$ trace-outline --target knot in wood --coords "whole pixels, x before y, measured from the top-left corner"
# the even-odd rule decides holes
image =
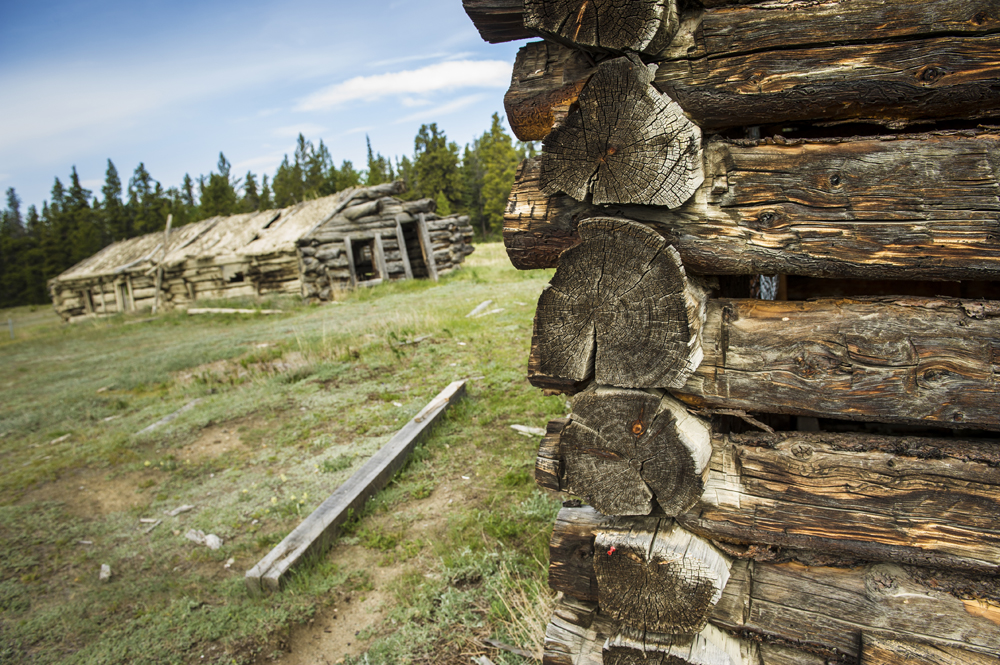
[[[919,72],[917,76],[919,80],[925,83],[934,83],[944,76],[946,72],[942,69],[936,66],[927,66]]]
[[[984,24],[989,21],[989,17],[988,13],[984,11],[980,11],[972,17],[971,22],[975,25],[980,26]]]
[[[841,185],[841,177],[837,174],[832,174],[829,179],[830,184],[835,187]]]
[[[791,448],[793,456],[801,460],[809,459],[813,454],[814,450],[811,446],[804,444],[797,444]]]
[[[642,436],[646,432],[644,424],[641,419],[638,419],[633,422],[630,427],[630,431],[634,436],[638,437]]]

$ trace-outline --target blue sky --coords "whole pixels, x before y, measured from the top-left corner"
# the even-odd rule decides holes
[[[412,154],[414,134],[422,123],[435,122],[461,146],[488,128],[491,113],[500,112],[518,43],[491,45],[482,41],[458,0],[384,0],[380,2],[294,0],[283,3],[139,0],[58,0],[50,4],[1,0],[0,19],[0,189],[16,188],[25,209],[48,198],[56,175],[65,183],[74,164],[85,186],[99,195],[109,157],[114,162],[125,185],[140,160],[164,187],[179,185],[186,171],[194,177],[215,170],[220,150],[231,161],[235,175],[272,175],[285,153],[291,154],[299,131],[315,143],[323,138],[338,165],[345,158],[364,168],[366,132],[375,150],[392,157]]]

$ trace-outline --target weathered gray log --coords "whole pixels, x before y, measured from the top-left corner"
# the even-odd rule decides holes
[[[924,120],[995,117],[1000,109],[1000,62],[997,11],[968,2],[935,1],[916,3],[900,0],[882,3],[870,1],[813,3],[807,1],[687,12],[670,46],[651,59],[658,61],[655,85],[673,99],[702,129],[824,120],[877,122],[897,126]],[[554,89],[557,81],[539,84]]]
[[[720,598],[729,578],[730,560],[708,542],[688,532],[668,518],[611,518],[609,522],[596,529],[593,560],[600,606],[614,619],[637,631],[676,634],[697,633],[705,627],[709,613]]]
[[[616,52],[638,52],[657,55],[669,44],[678,27],[678,12],[674,0],[635,0],[625,8],[619,0],[524,0],[524,26],[530,31],[574,46],[587,47]]]
[[[675,246],[689,270],[704,274],[787,274],[827,277],[994,280],[1000,278],[1000,219],[1000,135],[969,132],[801,142],[708,142],[705,152],[706,181],[690,201],[675,211],[635,206],[593,206],[564,195],[548,197],[541,192],[539,160],[529,160],[520,165],[504,221],[504,240],[513,265],[523,269],[556,267],[560,252],[578,242],[577,223],[593,216],[623,216],[653,226]]]
[[[548,195],[564,192],[580,201],[592,195],[593,203],[627,203],[678,207],[691,197],[703,180],[700,129],[688,120],[675,103],[650,85],[656,66],[643,64],[635,55],[602,62],[578,97],[579,109],[568,114],[564,122],[545,137],[541,162],[541,189]]]
[[[430,239],[424,213],[418,215],[417,227],[421,250],[429,276],[433,281],[438,282],[437,260],[434,254],[434,249]]]
[[[564,253],[559,270],[540,297],[534,323],[529,379],[537,387],[572,391],[592,377],[600,384],[633,387],[680,387],[701,361],[700,337],[707,291],[695,280],[688,279],[676,251],[658,234],[642,225],[624,220],[596,218],[580,224],[581,243]]]
[[[524,0],[463,0],[464,9],[478,30],[483,40],[492,43],[499,43],[534,37],[535,35],[524,27],[523,17],[524,9]]]
[[[693,406],[894,423],[1000,430],[1000,301],[976,301],[905,297],[791,302],[722,299],[710,301],[703,336],[704,360],[685,386],[674,394]]]
[[[706,486],[696,505],[676,518],[687,530],[708,539],[736,544],[820,551],[847,559],[896,562],[1000,575],[1000,541],[992,516],[1000,512],[1000,445],[995,441],[821,433],[715,435]],[[569,492],[561,431],[564,418],[552,422],[536,462],[536,480],[547,490]],[[563,561],[581,559],[565,552],[561,556]]]
[[[279,591],[290,570],[308,560],[308,556],[318,554],[330,545],[344,522],[359,511],[366,501],[385,486],[396,472],[402,467],[413,448],[428,434],[432,426],[443,414],[449,405],[465,396],[465,381],[455,381],[448,386],[432,400],[373,456],[295,529],[251,569],[246,572],[245,581],[248,591],[253,595]]]
[[[996,665],[997,658],[958,648],[879,638],[863,633],[860,661],[865,665]]]
[[[649,515],[656,505],[669,517],[693,507],[702,496],[712,450],[709,426],[701,420],[688,414],[682,404],[661,393],[605,387],[593,387],[573,398],[573,416],[558,438],[563,470],[560,483],[565,491],[580,496],[602,513],[610,515]]]
[[[515,60],[510,87],[503,100],[509,123],[521,141],[539,141],[545,138],[556,124],[562,124],[570,110],[576,103],[583,88],[594,71],[592,62],[579,51],[563,48],[549,42],[534,42],[519,50]]]
[[[718,603],[712,609],[707,620],[717,627],[782,646],[857,663],[861,634],[963,649],[1000,658],[1000,578],[882,563],[841,567],[737,560],[732,563],[729,580]],[[557,562],[557,556],[594,547],[596,535],[609,521],[591,508],[564,508],[555,524],[553,540],[560,539],[560,548],[550,548],[550,587],[585,601],[597,601],[601,591],[595,573],[587,571],[585,560]],[[570,568],[583,578],[564,586]],[[581,594],[589,588],[596,588],[597,596]],[[579,513],[571,518],[561,514],[571,511]]]
[[[564,596],[556,602],[552,618],[546,630],[542,665],[622,665],[636,663],[647,665],[681,665],[688,663],[699,665],[761,665],[757,644],[747,640],[740,640],[708,624],[700,633],[690,635],[636,634],[616,622],[595,603]],[[809,660],[795,665],[824,665],[822,660]],[[763,665],[779,665],[764,659]]]

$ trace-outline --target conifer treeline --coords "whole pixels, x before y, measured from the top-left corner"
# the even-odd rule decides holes
[[[25,213],[13,187],[6,191],[6,208],[0,211],[0,307],[49,303],[46,281],[113,242],[163,229],[170,213],[176,227],[214,216],[286,207],[302,201],[325,196],[356,185],[371,186],[399,178],[407,181],[406,199],[435,197],[439,214],[467,213],[480,237],[488,238],[498,233],[518,162],[535,151],[532,145],[515,143],[502,127],[499,115],[494,113],[490,128],[461,151],[435,124],[421,126],[414,140],[414,155],[393,161],[373,151],[369,139],[367,169],[358,169],[347,159],[338,167],[321,139],[317,146],[300,134],[291,160],[287,154],[271,179],[248,172],[242,177],[235,176],[227,159],[221,152],[216,171],[193,180],[187,173],[179,186],[165,189],[140,162],[125,188],[115,166],[109,158],[103,186],[98,195],[82,186],[74,165],[67,186],[56,177],[49,201],[44,202],[40,211],[32,204]]]

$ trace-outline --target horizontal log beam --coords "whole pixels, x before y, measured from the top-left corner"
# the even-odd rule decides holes
[[[692,507],[675,518],[689,531],[707,539],[745,546],[761,546],[820,551],[849,560],[883,561],[1000,574],[1000,540],[992,516],[1000,512],[1000,445],[993,441],[821,433],[783,433],[774,435],[715,435],[704,490]],[[587,497],[585,478],[574,478],[575,469],[564,462],[567,451],[559,434],[550,434],[538,458],[538,466],[559,471],[545,475],[542,487]],[[642,468],[652,495],[674,497],[669,482]],[[563,550],[562,561],[583,561],[587,556]],[[549,430],[566,426],[560,419]]]
[[[524,0],[463,0],[463,6],[467,14],[479,32],[483,40],[490,43],[500,43],[535,37],[535,33],[528,31],[524,26],[523,16],[524,10]]]
[[[865,665],[996,665],[996,658],[953,647],[937,646],[879,638],[868,635],[862,635],[861,662]]]
[[[673,387],[682,376],[688,379],[674,394],[692,406],[929,426],[1000,430],[1000,371],[1000,301],[907,297],[820,300],[803,302],[718,299],[703,300],[693,289],[674,251],[644,226],[624,219],[594,218],[581,224],[582,243],[564,252],[559,269],[538,300],[527,376],[533,385],[550,390],[575,393],[591,378],[599,384],[626,388]]]
[[[710,301],[702,334],[704,360],[683,388],[673,394],[693,406],[915,425],[1000,430],[1000,302],[906,297],[794,302],[719,299]]]
[[[673,211],[647,206],[591,205],[562,194],[547,197],[541,190],[541,159],[526,160],[519,166],[504,221],[504,240],[511,263],[522,269],[557,267],[560,253],[579,242],[578,224],[587,218],[601,216],[625,217],[644,223],[663,235],[677,250],[689,271],[705,274],[790,274],[817,277],[955,280],[1000,280],[1000,134],[947,133],[824,141],[711,141],[705,146],[704,183],[687,203]]]
[[[802,564],[798,562],[774,563],[734,561],[723,594],[708,616],[709,623],[722,629],[816,654],[858,662],[862,634],[883,638],[918,642],[1000,657],[1000,582],[995,578],[968,577],[957,573],[882,563],[840,567]],[[562,575],[551,575],[561,552],[592,548],[599,532],[607,527],[609,520],[590,508],[565,508],[560,512],[575,511],[580,515],[557,519],[553,538],[559,538],[564,547],[551,551],[550,587],[568,594],[590,585],[600,588],[595,574],[590,572],[591,582],[576,582],[564,588]],[[571,532],[556,533],[569,523],[576,528]],[[586,575],[586,566],[576,565],[577,571]],[[575,596],[592,603],[598,598]],[[626,518],[616,518],[619,526]]]

